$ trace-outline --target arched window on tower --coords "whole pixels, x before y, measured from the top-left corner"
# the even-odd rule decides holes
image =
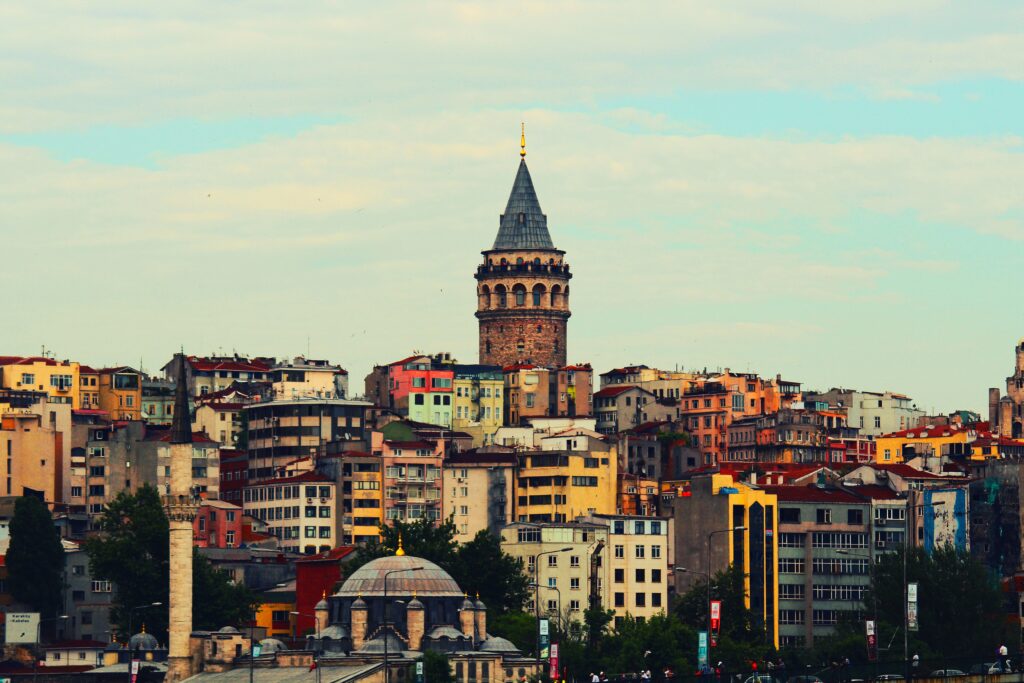
[[[485,352],[488,354],[492,353],[491,348],[491,342],[488,338],[485,342]]]
[[[522,264],[523,266],[524,261],[522,257],[518,257],[516,261],[516,264],[521,266]]]
[[[497,299],[497,306],[500,308],[505,308],[507,305],[507,300],[506,289],[504,285],[499,284],[495,288],[495,292]]]
[[[552,308],[558,307],[559,304],[558,299],[561,293],[561,287],[557,284],[552,286],[550,294],[550,304]]]
[[[526,289],[524,285],[520,284],[513,285],[513,292],[516,306],[525,306],[526,302]]]
[[[532,292],[533,306],[538,307],[542,306],[543,301],[545,293],[545,289],[544,285],[538,283],[533,287]]]
[[[490,288],[486,285],[484,285],[481,290],[481,294],[482,302],[484,308],[490,308],[491,302],[491,295]]]
[[[520,354],[524,353],[525,349],[525,341],[521,339],[516,342],[516,351]]]

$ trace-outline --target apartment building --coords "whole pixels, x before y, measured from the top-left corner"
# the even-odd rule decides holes
[[[379,452],[384,468],[384,519],[389,520],[399,520],[407,522],[423,519],[435,522],[441,519],[442,487],[442,464],[445,458],[446,442],[440,439],[434,442],[424,440],[408,441],[393,441],[385,440],[374,444],[375,452]]]
[[[470,542],[482,529],[497,535],[504,526],[514,520],[515,486],[518,459],[511,449],[490,447],[462,453],[450,454],[442,464],[443,494],[442,517],[453,521],[456,531],[455,540],[461,543]]]
[[[593,397],[597,431],[603,434],[612,435],[624,430],[635,428],[645,423],[678,420],[680,416],[679,400],[672,398],[659,398],[647,390],[635,386],[613,385],[596,392]]]
[[[533,586],[532,598],[527,606],[527,611],[534,612],[536,600],[540,600],[540,611],[564,624],[583,621],[583,612],[592,604],[610,608],[607,592],[610,586],[608,553],[609,527],[604,524],[578,522],[543,524],[517,522],[504,527],[501,532],[501,548],[511,556],[521,559]]]
[[[81,408],[82,395],[80,389],[80,363],[66,360],[60,361],[46,357],[0,356],[0,388],[12,390],[45,392],[49,398],[48,402],[55,404],[66,403],[76,410]]]
[[[110,611],[113,605],[114,587],[110,581],[96,580],[91,573],[88,555],[84,549],[75,543],[63,539],[64,553],[64,575],[66,586],[64,592],[62,615],[67,615],[68,619],[58,621],[58,632],[61,638],[67,640],[109,640],[110,628]]]
[[[99,409],[107,412],[111,419],[122,420],[141,420],[143,413],[142,386],[143,374],[127,365],[113,368],[105,368],[98,371],[99,386],[98,390]]]
[[[244,512],[242,507],[225,501],[213,499],[207,499],[202,502],[197,511],[193,524],[194,546],[201,548],[230,548],[239,547],[243,541],[243,520]]]
[[[504,377],[500,367],[483,365],[456,365],[454,367],[454,405],[453,428],[470,434],[473,438],[473,445],[477,447],[493,443],[494,434],[502,426],[504,410]]]
[[[35,391],[9,390],[0,390],[0,457],[5,458],[6,466],[0,469],[0,495],[19,496],[37,491],[49,505],[67,503],[70,490],[67,474],[71,464],[71,406],[64,402],[53,403],[47,393]]]
[[[559,436],[545,438],[543,449],[518,453],[519,465],[516,481],[516,518],[522,522],[567,522],[580,515],[595,514],[615,514],[617,507],[618,457],[614,445],[589,435]]]
[[[592,391],[592,368],[588,365],[577,365],[560,368],[547,368],[529,364],[520,364],[504,367],[505,388],[504,425],[519,425],[525,420],[538,417],[571,417],[591,415],[593,410]]]
[[[303,356],[297,356],[292,359],[273,363],[267,377],[271,384],[272,395],[275,399],[282,400],[301,398],[329,398],[344,399],[348,397],[348,372],[340,366],[321,359],[308,359]]]
[[[831,408],[845,412],[850,426],[859,429],[861,434],[872,437],[917,427],[920,419],[925,416],[925,411],[918,408],[910,397],[889,391],[881,392],[861,391],[838,388],[832,388],[825,392],[816,392],[805,397],[809,401],[821,401],[827,403]]]
[[[235,382],[267,382],[274,359],[250,359],[235,354],[231,356],[217,356],[207,357],[187,356],[186,375],[191,396],[199,396],[229,388]],[[177,362],[173,359],[161,368],[167,381],[176,381]]]
[[[340,520],[339,538],[342,544],[361,544],[378,541],[380,537],[379,527],[384,523],[383,480],[383,459],[381,455],[357,450],[343,450],[336,453],[329,452],[317,464],[317,471],[333,479],[337,485]]]
[[[335,481],[314,471],[295,476],[250,483],[244,490],[243,507],[246,514],[266,523],[268,533],[278,538],[281,551],[300,553],[309,555],[330,550],[339,544],[336,488]]]

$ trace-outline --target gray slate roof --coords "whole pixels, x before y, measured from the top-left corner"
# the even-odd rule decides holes
[[[492,250],[551,249],[555,249],[547,228],[547,219],[541,209],[525,159],[521,159],[518,170],[506,208],[500,219],[500,226]]]

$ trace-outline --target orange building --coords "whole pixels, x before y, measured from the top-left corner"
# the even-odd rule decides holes
[[[121,420],[140,420],[142,415],[142,374],[138,371],[126,366],[111,368],[99,370],[99,408],[107,412],[111,418]]]

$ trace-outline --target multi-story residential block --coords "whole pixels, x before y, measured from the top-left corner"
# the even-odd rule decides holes
[[[339,542],[346,544],[362,544],[379,541],[380,537],[380,527],[384,522],[383,477],[383,457],[379,454],[354,450],[330,451],[317,462],[317,471],[333,479],[337,484],[340,519]]]
[[[61,361],[46,357],[0,356],[0,388],[15,390],[45,392],[49,398],[49,403],[63,403],[70,404],[74,410],[81,408],[80,363],[65,360]]]
[[[272,394],[275,399],[282,400],[301,398],[331,398],[344,399],[348,397],[348,371],[325,360],[308,359],[302,356],[298,356],[291,360],[273,363],[267,377],[272,386]]]
[[[414,421],[451,427],[454,410],[454,377],[453,362],[449,354],[439,354],[433,357],[425,354],[416,354],[384,366],[378,366],[366,377],[366,393],[376,406],[389,409]]]
[[[250,359],[236,355],[205,357],[187,356],[186,375],[191,396],[198,396],[226,389],[236,382],[267,382],[273,359]],[[175,381],[176,363],[174,358],[161,368],[165,375],[165,380]]]
[[[138,371],[126,366],[102,369],[98,371],[99,379],[99,408],[109,414],[112,419],[121,420],[141,420],[143,415],[142,386],[143,375]]]
[[[60,620],[59,631],[62,639],[73,640],[110,639],[110,611],[113,604],[114,587],[110,581],[96,580],[91,574],[89,558],[85,550],[77,544],[64,540],[64,576],[65,584],[63,614],[69,617],[65,620]]]
[[[79,370],[79,401],[80,409],[86,410],[93,409],[100,410],[100,396],[99,392],[100,380],[100,372],[92,367],[84,365],[80,365]]]
[[[524,419],[522,424],[511,426],[503,426],[495,433],[495,444],[511,448],[530,449],[541,448],[542,442],[548,437],[574,430],[580,430],[595,433],[596,422],[593,417],[536,417]]]
[[[712,575],[731,566],[741,568],[744,574],[747,606],[763,620],[769,641],[778,647],[778,592],[777,557],[778,505],[776,496],[753,486],[736,481],[728,474],[704,474],[693,477],[685,494],[673,497],[675,567],[693,569],[676,577],[676,585],[684,590],[693,585],[709,568]]]
[[[727,450],[725,461],[744,461],[798,463],[823,462],[840,463],[846,461],[846,447],[836,439],[856,437],[856,430],[847,429],[845,413],[828,409],[825,403],[817,403],[802,407],[784,408],[768,414],[734,420],[727,428]]]
[[[680,417],[679,400],[674,398],[659,398],[652,393],[639,387],[624,385],[612,385],[604,388],[594,394],[594,409],[597,425],[597,431],[603,434],[610,435],[651,422],[677,421]]]
[[[592,368],[588,365],[577,365],[554,369],[527,364],[505,366],[505,425],[519,425],[525,420],[537,417],[563,417],[590,416],[592,408]]]
[[[659,480],[638,475],[620,472],[618,481],[617,514],[648,517],[658,515],[660,507],[660,491]]]
[[[245,407],[246,442],[250,465],[249,481],[271,478],[290,461],[323,452],[328,443],[361,440],[365,437],[365,414],[370,404],[363,401],[335,399],[301,399],[253,403]]]
[[[825,392],[805,393],[805,402],[825,402],[831,409],[846,412],[848,425],[859,430],[860,434],[868,436],[877,436],[888,433],[905,430],[915,427],[926,412],[917,408],[912,399],[904,395],[891,392],[867,392],[838,388],[833,388]]]
[[[972,446],[979,436],[979,425],[972,424],[966,425],[950,424],[927,427],[921,427],[882,435],[876,438],[876,462],[880,464],[893,464],[906,462],[917,457],[932,457],[969,458],[972,453]]]
[[[247,404],[241,403],[215,401],[197,401],[193,419],[193,429],[206,434],[223,446],[231,448],[237,447],[244,431],[243,417],[242,413]]]
[[[521,559],[534,587],[534,594],[527,607],[527,611],[535,611],[535,601],[539,599],[541,611],[565,622],[582,622],[584,611],[591,606],[601,606],[610,610],[611,568],[609,560],[609,527],[605,524],[578,522],[544,524],[519,522],[508,525],[501,530],[501,548],[511,556]]]
[[[440,439],[435,442],[423,441],[375,441],[373,445],[375,455],[379,452],[384,468],[384,519],[389,520],[399,520],[407,522],[423,519],[435,522],[441,519],[442,495],[442,464],[445,458],[446,442]]]
[[[456,531],[455,540],[461,543],[470,542],[482,529],[497,535],[504,526],[514,520],[516,468],[519,460],[510,448],[490,447],[462,453],[450,454],[442,464],[443,487],[442,517],[453,521]]]
[[[608,545],[602,566],[610,600],[606,607],[614,610],[616,627],[627,617],[643,621],[666,611],[668,607],[669,561],[672,556],[670,529],[670,518],[623,515],[593,515],[582,518],[581,521],[604,526],[608,531],[607,541]]]
[[[566,522],[585,514],[614,514],[617,509],[618,458],[615,446],[598,438],[584,435],[552,440],[551,446],[559,450],[536,450],[519,453],[519,467],[516,483],[516,518],[524,522]]]
[[[618,450],[620,458],[624,458],[626,472],[638,476],[656,480],[681,478],[686,472],[702,465],[703,459],[699,448],[693,445],[694,437],[687,432],[685,423],[679,421],[654,421],[644,423],[634,428],[623,431],[618,434]]]
[[[454,365],[454,413],[452,428],[472,434],[474,446],[488,445],[492,443],[495,432],[502,426],[504,409],[504,376],[499,366],[468,365]]]
[[[233,548],[242,545],[244,512],[242,507],[222,500],[206,499],[200,505],[193,523],[194,545],[201,548],[213,547],[218,548]]]
[[[244,491],[243,506],[246,514],[266,523],[268,532],[279,539],[281,551],[301,553],[309,555],[330,550],[339,544],[336,485],[329,477],[313,472],[309,472],[297,476],[250,483]]]
[[[479,363],[505,366],[526,362],[554,368],[566,366],[567,323],[571,314],[569,304],[569,281],[572,277],[562,251],[555,248],[547,228],[547,218],[542,212],[525,159],[525,148],[506,208],[501,216],[499,231],[491,248],[483,252],[484,260],[475,273],[478,304],[476,314],[479,324]]]
[[[71,405],[61,401],[54,403],[46,392],[14,390],[0,390],[0,457],[5,458],[6,466],[0,469],[0,495],[15,496],[30,495],[33,491],[51,505],[68,503],[71,491],[68,480],[72,457],[71,438]]]
[[[162,379],[145,377],[142,381],[142,409],[143,419],[148,423],[156,425],[168,425],[172,423],[174,400],[174,383]]]

